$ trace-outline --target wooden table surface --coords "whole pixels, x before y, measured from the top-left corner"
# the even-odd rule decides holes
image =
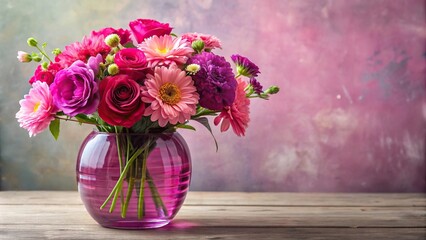
[[[337,239],[341,240],[348,239],[426,239],[426,194],[365,194],[323,193],[249,193],[227,192],[190,192],[182,208],[172,223],[162,228],[154,230],[119,230],[103,228],[94,221],[85,210],[77,192],[55,191],[0,191],[0,239],[151,239]]]

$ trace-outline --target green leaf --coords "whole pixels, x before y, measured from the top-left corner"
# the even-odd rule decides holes
[[[85,123],[94,124],[98,124],[97,120],[95,118],[87,116],[88,115],[82,114],[78,114],[74,117],[81,123],[79,124]]]
[[[52,121],[51,122],[49,126],[49,129],[51,133],[55,140],[57,140],[59,136],[60,130],[60,120],[58,119],[56,119]]]
[[[187,124],[181,124],[174,126],[177,128],[187,129],[195,131],[197,130],[192,126]]]
[[[197,118],[192,120],[199,122],[200,123],[208,129],[212,136],[214,140],[216,147],[216,153],[218,150],[218,144],[216,139],[212,131],[207,118],[205,117],[200,117],[202,118]]]
[[[146,132],[148,132],[149,128],[153,125],[153,122],[151,122],[149,117],[143,117],[142,119],[134,124],[131,129],[135,132],[141,133]]]

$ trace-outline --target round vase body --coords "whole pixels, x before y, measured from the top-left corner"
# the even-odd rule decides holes
[[[186,143],[179,133],[150,134],[117,134],[92,131],[82,143],[78,156],[76,169],[78,188],[81,198],[89,214],[102,226],[111,228],[134,229],[157,228],[168,224],[175,216],[181,207],[188,191],[191,177],[191,163],[190,154]],[[141,153],[138,158],[131,159],[134,152]],[[121,184],[117,184],[121,177]],[[122,153],[120,158],[118,152]]]

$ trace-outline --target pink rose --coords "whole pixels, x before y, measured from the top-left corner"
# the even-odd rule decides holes
[[[145,105],[142,101],[142,89],[140,85],[126,75],[123,75],[119,75],[111,76],[104,78],[101,82],[99,87],[101,98],[98,110],[99,115],[104,121],[113,126],[123,126],[129,128],[142,118],[145,109]]]
[[[142,70],[146,68],[146,62],[147,64],[146,58],[144,52],[138,49],[134,48],[127,48],[119,51],[115,54],[114,61],[116,63],[120,70]]]
[[[69,67],[58,72],[55,77],[53,84],[49,86],[56,106],[66,114],[73,117],[80,113],[89,114],[95,112],[99,103],[99,99],[98,84],[93,70],[82,61],[78,60]]]
[[[123,49],[119,51],[115,54],[114,61],[119,68],[120,74],[124,74],[129,75],[129,77],[137,81],[143,80],[145,76],[145,72],[144,71],[147,67],[147,63],[145,55],[141,50],[134,48],[126,48],[128,49]]]
[[[129,26],[137,42],[140,43],[146,38],[156,35],[157,36],[161,36],[170,34],[172,30],[168,23],[164,24],[159,22],[155,20],[147,19],[138,19],[129,23]]]

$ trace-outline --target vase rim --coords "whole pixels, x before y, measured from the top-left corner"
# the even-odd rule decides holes
[[[137,135],[154,136],[171,136],[175,134],[179,134],[177,131],[173,132],[168,132],[150,133],[142,133],[134,132],[128,133],[124,132],[118,133],[110,132],[106,132],[100,131],[96,129],[94,129],[93,128],[92,133],[103,135],[113,136],[118,135]]]

